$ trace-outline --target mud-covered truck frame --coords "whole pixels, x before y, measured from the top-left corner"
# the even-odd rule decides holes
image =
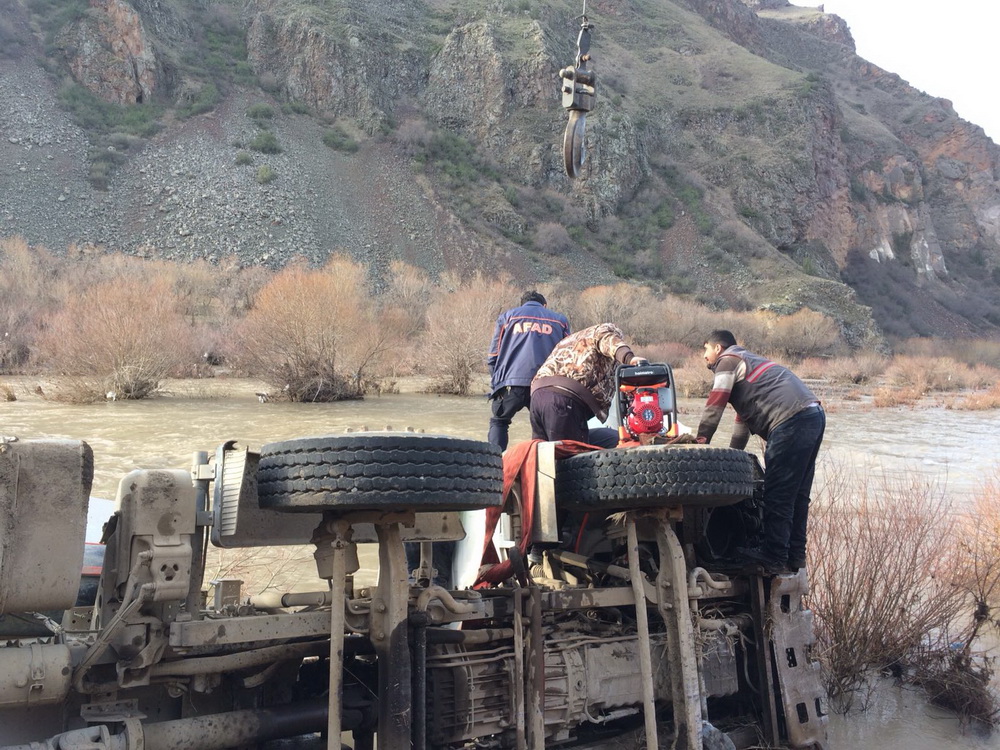
[[[457,591],[410,581],[405,542],[483,543],[483,510],[496,515],[503,500],[504,469],[498,449],[480,441],[410,433],[355,433],[274,443],[254,452],[233,441],[195,456],[191,470],[134,470],[121,480],[115,514],[105,528],[106,555],[94,604],[77,606],[94,458],[86,442],[6,439],[0,444],[0,746],[5,750],[150,750],[249,747],[293,737],[313,748],[498,748],[613,747],[626,738],[642,748],[824,747],[826,722],[812,647],[811,613],[803,606],[806,573],[768,578],[718,572],[720,561],[759,521],[759,468],[749,453],[701,446],[657,446],[599,451],[559,459],[559,444],[536,443],[513,483],[495,541],[512,574],[498,585]],[[310,543],[315,546],[317,581],[295,591],[246,596],[238,580],[217,580],[206,598],[205,563],[208,546],[248,549]],[[377,544],[378,582],[372,587],[355,586],[358,544]],[[517,551],[527,532],[545,554],[541,566],[527,566]]]

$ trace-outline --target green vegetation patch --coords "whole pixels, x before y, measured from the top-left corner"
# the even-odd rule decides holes
[[[263,184],[261,185],[272,183],[278,176],[278,172],[268,165],[262,165],[257,171],[256,179],[258,183]]]
[[[247,116],[253,120],[261,127],[266,127],[268,122],[272,120],[275,115],[275,110],[269,105],[262,103],[257,103],[250,106],[246,112]]]
[[[161,113],[159,108],[152,104],[122,105],[103,101],[79,84],[69,84],[60,89],[58,95],[60,104],[70,112],[76,122],[84,129],[94,133],[103,134],[114,132],[120,132],[142,137],[148,137],[159,131],[160,125],[157,119]]]
[[[327,146],[335,150],[350,153],[356,152],[360,147],[358,142],[353,138],[341,126],[336,125],[323,131],[322,138],[322,142]]]
[[[281,153],[282,149],[273,131],[269,130],[263,130],[257,133],[248,145],[249,148],[260,153],[275,154]]]
[[[212,83],[208,83],[203,86],[189,104],[179,107],[177,111],[181,117],[189,117],[209,112],[213,110],[221,100],[221,93],[216,85]]]

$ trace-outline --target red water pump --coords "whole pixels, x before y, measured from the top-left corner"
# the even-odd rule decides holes
[[[633,436],[637,436],[641,434],[660,434],[664,429],[663,412],[659,405],[659,398],[657,390],[650,388],[641,388],[634,392],[631,404],[629,404],[626,420],[626,426],[629,433]]]

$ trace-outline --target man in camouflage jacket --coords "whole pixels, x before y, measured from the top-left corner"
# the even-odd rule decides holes
[[[533,438],[552,441],[571,440],[587,443],[592,441],[586,422],[595,415],[602,421],[606,420],[613,395],[614,384],[613,373],[617,364],[643,364],[646,360],[635,356],[618,327],[610,323],[602,323],[582,330],[561,340],[541,366],[532,381],[530,415]]]

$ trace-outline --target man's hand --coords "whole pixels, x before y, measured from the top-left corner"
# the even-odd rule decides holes
[[[649,364],[648,359],[634,355],[630,361],[630,365],[634,366],[645,365]]]

